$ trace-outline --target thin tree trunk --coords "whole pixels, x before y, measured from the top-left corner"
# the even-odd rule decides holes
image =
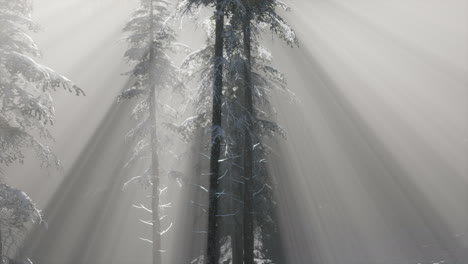
[[[151,152],[152,156],[151,165],[151,171],[152,193],[151,197],[152,217],[152,242],[153,240],[152,248],[153,264],[162,264],[161,253],[160,220],[159,215],[159,159],[157,151],[157,123],[156,110],[155,81],[155,61],[154,38],[154,12],[153,1],[151,0],[150,7],[150,45],[149,50],[150,68],[149,66],[150,89],[149,104],[151,132]]]
[[[3,238],[1,228],[0,226],[0,263],[3,263]]]
[[[254,264],[254,256],[253,211],[253,197],[252,193],[253,177],[253,167],[254,163],[253,158],[253,146],[252,142],[253,126],[253,118],[254,114],[252,92],[251,65],[251,12],[249,7],[247,7],[246,14],[243,25],[243,36],[245,61],[245,90],[244,99],[246,115],[246,125],[244,133],[244,138],[245,142],[244,149],[244,200],[243,228],[244,264]]]
[[[152,249],[153,253],[153,264],[161,264],[161,251],[160,253],[161,245],[160,229],[159,206],[159,159],[157,151],[156,107],[155,88],[153,85],[149,99],[150,101],[150,111],[151,133],[151,144],[152,162],[151,166],[152,198],[152,204],[151,202],[152,210],[152,237],[153,245]]]
[[[217,0],[216,10],[215,47],[214,62],[215,71],[213,93],[212,127],[211,136],[210,174],[208,227],[207,248],[207,264],[218,264],[220,252],[219,245],[219,239],[217,223],[218,205],[218,191],[219,165],[219,161],[221,149],[221,142],[222,102],[223,76],[223,67],[222,63],[224,40],[224,9],[222,5],[223,0]]]

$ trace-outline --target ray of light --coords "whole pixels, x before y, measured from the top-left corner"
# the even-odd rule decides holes
[[[299,48],[292,50],[275,40],[270,45],[274,51],[275,63],[288,77],[289,85],[301,102],[294,105],[279,97],[274,100],[279,122],[286,130],[289,139],[273,144],[271,172],[277,181],[278,213],[285,252],[289,263],[366,264],[465,263],[468,258],[467,126],[468,104],[468,34],[466,1],[370,0],[289,0],[293,13],[285,14],[298,33],[301,43]],[[145,215],[133,209],[131,205],[144,202],[146,193],[133,187],[125,193],[121,191],[122,183],[134,172],[120,170],[128,149],[123,139],[125,131],[131,124],[127,118],[128,108],[115,104],[115,97],[128,80],[120,75],[126,68],[121,60],[124,47],[119,41],[123,24],[131,12],[134,2],[119,0],[37,0],[35,18],[45,29],[36,36],[46,64],[67,75],[87,92],[87,98],[76,98],[64,93],[57,94],[57,123],[52,130],[57,140],[55,148],[64,161],[64,171],[47,176],[37,172],[34,161],[8,170],[9,180],[29,193],[39,204],[49,222],[49,229],[34,232],[26,248],[38,263],[58,264],[71,263],[148,263],[151,248],[137,238],[149,231],[137,218],[145,220]],[[166,241],[173,251],[167,254],[173,262],[184,260],[203,247],[203,238],[192,231],[204,224],[186,203],[197,196],[191,191],[173,194],[176,216],[174,238]],[[195,33],[185,29],[181,38],[190,42]],[[192,43],[197,48],[203,41],[198,36]]]

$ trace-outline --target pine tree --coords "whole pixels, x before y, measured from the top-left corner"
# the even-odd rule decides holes
[[[253,187],[253,170],[254,168],[252,136],[251,136],[253,124],[252,125],[254,114],[252,91],[251,58],[251,24],[252,8],[249,0],[244,0],[246,9],[243,21],[242,29],[243,33],[243,41],[245,61],[244,66],[245,70],[244,75],[245,79],[244,92],[244,106],[246,114],[246,122],[244,132],[244,152],[243,156],[244,162],[244,195],[243,228],[244,264],[254,264],[254,239],[253,210]]]
[[[265,153],[261,150],[263,146],[260,138],[267,133],[276,133],[280,131],[276,124],[262,119],[258,119],[259,107],[268,103],[268,97],[265,91],[270,87],[277,86],[278,82],[284,87],[283,77],[277,78],[282,75],[272,68],[266,65],[270,62],[261,57],[262,51],[258,41],[261,30],[258,26],[268,25],[270,29],[291,45],[297,44],[297,40],[294,32],[276,12],[276,7],[285,5],[275,0],[261,0],[257,1],[249,0],[243,0],[243,9],[235,8],[233,11],[232,24],[241,28],[243,39],[244,71],[244,80],[243,107],[245,114],[243,161],[244,174],[243,209],[243,259],[246,264],[255,264],[255,244],[254,209],[255,191],[254,189],[256,185],[255,178],[260,179],[260,172],[266,172],[258,161],[264,160]],[[252,58],[254,52],[259,54],[258,58]],[[254,94],[263,95],[255,97]],[[257,148],[257,154],[255,154],[255,148]],[[263,191],[264,186],[263,184],[261,191]]]
[[[232,263],[254,263],[254,250],[255,240],[266,240],[273,235],[255,235],[255,231],[259,232],[275,230],[274,226],[262,223],[271,223],[273,206],[266,201],[272,202],[271,184],[268,178],[264,162],[268,153],[268,147],[262,143],[261,137],[282,134],[282,130],[273,122],[268,121],[269,97],[274,89],[287,92],[284,76],[271,66],[271,54],[259,44],[259,35],[268,28],[292,45],[297,43],[294,32],[273,10],[281,3],[274,1],[257,1],[249,3],[245,1],[224,1],[226,22],[223,31],[223,101],[222,108],[223,136],[220,155],[217,160],[220,165],[217,187],[217,217],[217,251],[216,261],[221,261],[220,248],[232,247]],[[210,83],[214,78],[215,67],[209,65],[216,41],[215,22],[212,20],[205,23],[208,34],[208,41],[206,46],[188,56],[182,67],[190,73],[202,73],[196,104],[197,115],[184,125],[189,130],[209,122],[206,118],[210,113],[208,100]],[[226,225],[232,226],[228,231],[222,229]],[[229,261],[223,255],[222,261]],[[245,228],[244,232],[237,232]]]
[[[211,133],[210,167],[209,194],[208,232],[207,244],[207,264],[217,264],[219,260],[219,235],[217,215],[218,215],[218,193],[220,170],[219,160],[221,153],[221,142],[223,134],[222,123],[222,103],[223,81],[223,60],[224,38],[224,31],[225,7],[228,0],[188,0],[184,3],[189,10],[192,6],[207,5],[215,5],[215,12],[214,16],[215,24],[215,37],[213,61],[214,65],[214,81],[212,95],[212,110]]]
[[[127,134],[127,138],[134,142],[134,148],[133,153],[127,165],[130,166],[133,162],[149,157],[150,167],[140,176],[133,177],[127,184],[133,181],[138,181],[151,187],[151,210],[142,205],[136,207],[152,213],[151,221],[141,221],[152,226],[152,238],[144,240],[152,243],[153,264],[158,264],[162,263],[161,235],[170,229],[172,222],[165,231],[161,231],[160,214],[164,206],[160,204],[160,195],[164,189],[160,185],[160,177],[163,171],[160,165],[159,154],[163,151],[160,143],[162,139],[161,134],[162,124],[166,122],[172,122],[176,114],[173,109],[159,100],[159,96],[164,90],[177,91],[180,86],[177,67],[172,63],[168,53],[174,50],[176,34],[169,25],[169,2],[162,0],[141,0],[139,9],[135,11],[132,18],[124,27],[124,31],[129,33],[127,39],[129,47],[124,56],[131,63],[135,64],[132,70],[128,73],[131,77],[133,84],[122,92],[119,99],[135,99],[137,102],[131,115],[139,123]]]
[[[24,149],[32,149],[44,167],[59,166],[59,161],[44,141],[53,139],[47,127],[54,123],[55,113],[53,105],[52,93],[62,88],[77,95],[85,95],[82,90],[65,77],[51,69],[34,61],[33,57],[41,56],[39,49],[30,36],[28,32],[35,32],[40,28],[31,20],[32,6],[32,0],[0,0],[0,165],[7,166],[17,162],[22,164],[25,160]],[[26,194],[5,184],[0,184],[0,206],[2,214],[0,216],[0,260],[9,252],[3,249],[8,238],[9,244],[16,243],[18,238],[12,234],[13,230],[24,231],[25,223],[41,216]]]
[[[58,161],[50,149],[41,139],[46,140],[53,138],[48,130],[48,125],[53,124],[55,114],[53,106],[52,93],[60,88],[73,92],[77,95],[84,95],[83,91],[66,78],[48,67],[36,63],[32,57],[40,55],[40,51],[28,33],[30,31],[38,31],[38,26],[31,20],[32,0],[0,0],[0,139],[0,163],[7,166],[15,162],[24,163],[24,157],[23,149],[27,148],[32,149],[45,167],[51,164],[58,165]]]
[[[27,194],[6,184],[2,183],[0,185],[0,245],[0,263],[4,263],[4,261],[11,258],[16,255],[19,244],[24,237],[30,223],[42,222],[41,214]]]

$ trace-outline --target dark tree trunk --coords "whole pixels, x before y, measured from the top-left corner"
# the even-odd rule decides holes
[[[219,161],[221,149],[221,138],[222,104],[223,74],[223,67],[222,63],[224,40],[224,9],[222,5],[223,0],[217,0],[216,11],[215,16],[216,20],[215,37],[215,47],[214,62],[215,71],[213,93],[212,127],[211,136],[210,174],[208,227],[207,248],[207,264],[218,264],[220,252],[219,245],[219,239],[217,222],[218,206],[218,199],[217,195],[218,191],[219,165]]]
[[[244,201],[243,226],[244,264],[254,264],[254,244],[253,201],[253,193],[252,189],[253,181],[253,169],[254,169],[252,136],[253,134],[253,120],[254,114],[252,93],[251,60],[251,14],[250,9],[248,6],[243,24],[243,35],[245,62],[245,76],[244,99],[246,115],[246,125],[244,133],[244,170]]]
[[[234,224],[231,231],[232,255],[232,264],[242,264],[244,263],[243,256],[243,232],[238,231],[241,230],[239,227],[242,227],[242,218],[240,217],[232,216],[234,217],[233,222],[234,220]]]
[[[150,65],[149,69],[150,87],[149,104],[151,132],[151,153],[152,157],[151,162],[151,171],[152,193],[151,197],[152,219],[152,242],[153,240],[152,248],[153,264],[162,264],[161,251],[160,223],[159,212],[159,159],[157,151],[157,146],[158,142],[157,137],[156,96],[155,77],[155,62],[154,37],[154,12],[153,1],[151,1],[150,8],[150,42],[149,53]]]
[[[230,233],[232,252],[232,264],[244,264],[243,253],[243,214],[242,206],[237,199],[234,199],[234,194],[240,198],[238,199],[243,199],[244,185],[239,183],[243,177],[243,170],[234,165],[230,167],[231,172],[235,178],[230,180],[231,184],[231,188],[230,192],[232,193],[230,200],[230,208],[229,212],[236,212],[236,214],[231,217]],[[242,131],[234,131],[235,144],[234,149],[234,156],[239,156],[233,159],[233,163],[241,165],[243,163],[242,156],[242,151],[243,149],[242,144],[243,140]],[[243,112],[241,105],[234,104],[234,110],[239,118]],[[241,90],[237,95],[237,99],[242,98]]]

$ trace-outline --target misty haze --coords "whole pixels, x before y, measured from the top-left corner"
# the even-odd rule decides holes
[[[468,264],[468,2],[464,0],[71,0],[0,0],[0,264]]]

